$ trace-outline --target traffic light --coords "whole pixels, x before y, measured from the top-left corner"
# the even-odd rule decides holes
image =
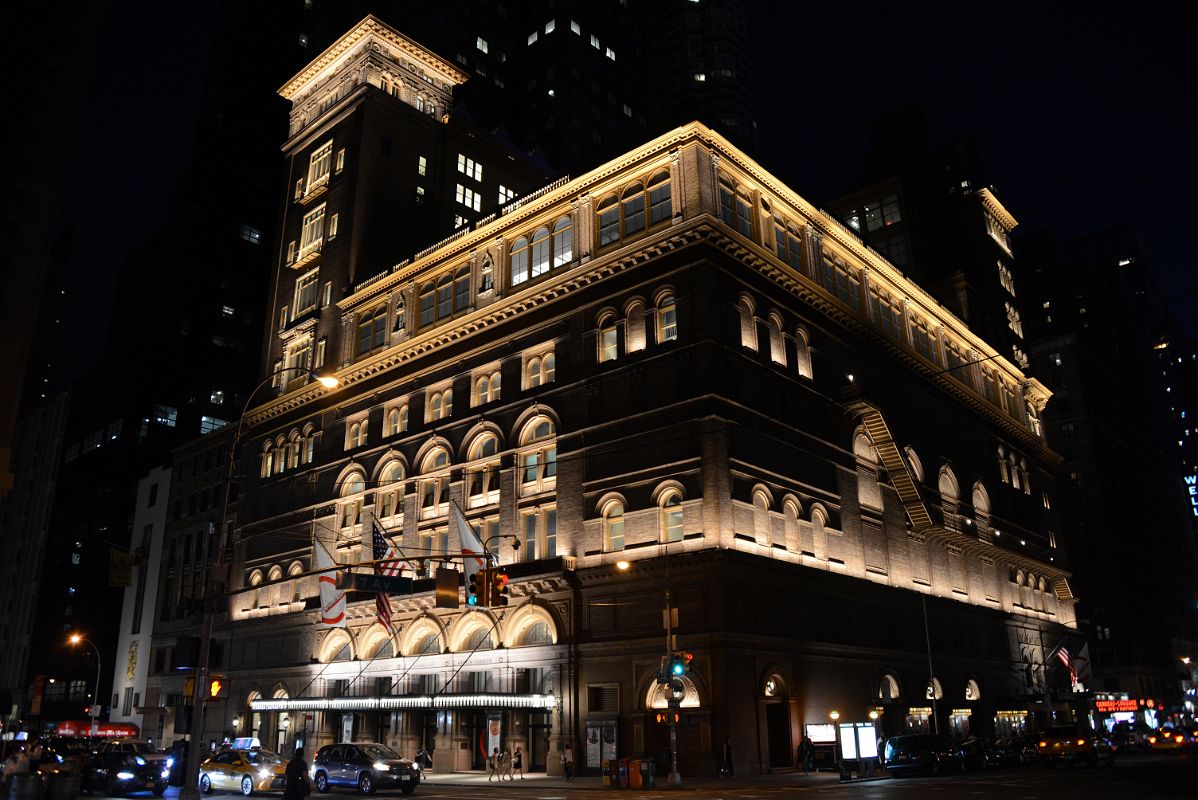
[[[471,581],[468,591],[469,596],[467,602],[472,607],[488,607],[490,580],[489,569],[480,569],[471,576]]]
[[[509,576],[505,573],[495,570],[490,571],[490,589],[487,606],[497,607],[508,606],[510,599]]]
[[[673,653],[670,658],[669,669],[669,675],[673,677],[677,677],[685,675],[691,671],[694,658],[694,653],[678,651]]]
[[[208,699],[225,699],[228,695],[228,680],[222,676],[214,675],[209,679],[208,694]]]

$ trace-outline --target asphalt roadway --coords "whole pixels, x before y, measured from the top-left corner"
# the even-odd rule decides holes
[[[749,778],[686,780],[680,789],[605,789],[598,778],[584,777],[569,781],[532,774],[523,781],[488,782],[484,774],[429,775],[410,798],[436,798],[440,800],[475,800],[484,795],[490,800],[613,800],[667,800],[683,796],[697,800],[766,800],[797,795],[834,800],[909,800],[969,798],[1004,800],[1154,800],[1158,798],[1198,798],[1198,752],[1129,755],[1118,759],[1113,767],[1061,767],[1051,770],[1039,765],[938,777],[904,777],[843,783],[831,773],[806,776],[794,773]],[[347,790],[334,790],[327,795],[328,800],[353,797],[358,793]],[[399,799],[405,795],[390,790],[378,792],[378,796]],[[233,800],[237,794],[216,792],[212,800],[224,797]],[[177,797],[179,789],[171,786],[166,797]],[[318,800],[324,796],[313,794],[308,800]]]

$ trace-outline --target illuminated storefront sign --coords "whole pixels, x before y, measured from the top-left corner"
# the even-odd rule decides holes
[[[1099,713],[1133,712],[1145,705],[1144,701],[1132,698],[1133,699],[1098,699],[1094,701],[1095,705],[1095,710]]]
[[[1184,477],[1191,503],[1192,512],[1195,517],[1198,517],[1198,474],[1193,475],[1188,475]]]

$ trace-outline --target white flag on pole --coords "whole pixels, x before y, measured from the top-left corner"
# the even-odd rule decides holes
[[[457,532],[459,538],[465,576],[465,585],[469,587],[475,573],[487,566],[487,554],[483,544],[474,528],[468,524],[461,510],[455,502],[451,501],[449,505],[450,525],[451,529]]]
[[[336,587],[336,575],[334,571],[320,572],[318,577],[322,612],[319,624],[329,627],[347,627],[346,610],[346,593]],[[325,545],[317,539],[314,544],[315,566],[317,570],[333,570],[336,564]]]

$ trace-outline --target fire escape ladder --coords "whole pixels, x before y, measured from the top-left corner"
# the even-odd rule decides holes
[[[907,462],[896,444],[880,411],[868,403],[858,402],[851,405],[851,410],[858,414],[869,438],[889,476],[909,519],[913,532],[920,533],[927,531],[933,527],[932,519]]]

